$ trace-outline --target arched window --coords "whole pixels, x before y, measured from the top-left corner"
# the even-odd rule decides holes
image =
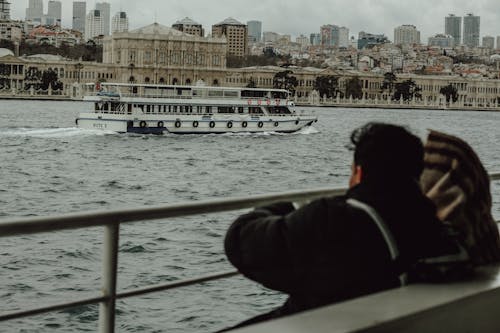
[[[134,82],[135,80],[134,76],[130,76],[129,81],[130,82]]]
[[[213,86],[218,86],[219,85],[219,81],[216,79],[214,79],[213,82]]]
[[[173,78],[172,80],[172,84],[175,85],[178,83],[178,79],[177,78]]]
[[[165,80],[162,76],[159,80],[160,85],[161,84],[164,84],[165,82]]]
[[[148,77],[146,77],[144,81],[146,82],[144,83],[149,83],[150,82],[150,78]]]
[[[187,79],[186,79],[185,83],[186,85],[190,85],[191,84],[191,80],[189,78]]]

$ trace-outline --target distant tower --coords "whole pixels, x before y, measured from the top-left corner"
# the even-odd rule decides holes
[[[171,27],[175,29],[192,35],[204,37],[204,30],[201,24],[198,23],[187,17],[183,19],[175,22]]]
[[[110,4],[106,2],[97,2],[95,8],[97,10],[99,10],[102,18],[104,28],[103,35],[107,36],[108,35],[110,34],[110,22],[111,24],[110,16]]]
[[[479,47],[480,29],[480,16],[475,16],[471,13],[464,17],[463,26],[463,43],[470,47]]]
[[[248,30],[248,37],[250,41],[255,42],[260,42],[262,39],[262,22],[260,21],[252,20],[254,21],[249,21],[247,22]]]
[[[212,35],[215,37],[220,37],[224,36],[227,40],[227,46],[228,54],[240,57],[242,57],[246,55],[248,51],[248,31],[246,25],[238,21],[233,18],[228,18],[223,21],[219,23],[212,26]]]
[[[484,36],[482,39],[482,47],[490,49],[494,49],[494,41],[495,41],[494,37],[490,36]]]
[[[445,35],[449,35],[453,37],[454,41],[454,45],[457,46],[461,44],[461,36],[462,18],[456,16],[452,14],[449,14],[449,16],[445,18]]]
[[[48,2],[48,9],[47,16],[54,18],[55,22],[56,25],[61,26],[61,11],[62,13],[61,1],[52,0]]]
[[[420,31],[418,31],[414,25],[401,25],[403,26],[396,27],[394,30],[394,44],[405,45],[420,44]]]
[[[129,23],[128,18],[126,12],[118,12],[113,16],[112,21],[112,33],[119,32],[126,32],[128,31]]]
[[[73,4],[72,28],[83,33],[85,32],[86,16],[86,2],[82,1],[74,1]]]
[[[43,15],[43,0],[29,0],[29,5],[27,9],[26,10],[26,21],[32,21],[41,24]]]
[[[85,34],[85,40],[87,41],[93,38],[104,34],[104,23],[103,19],[99,10],[91,10],[86,17]]]
[[[6,0],[0,0],[0,20],[10,20],[10,3]]]
[[[340,27],[338,30],[338,46],[347,48],[349,45],[349,29],[346,27]]]

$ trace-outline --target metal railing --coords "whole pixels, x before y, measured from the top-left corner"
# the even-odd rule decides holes
[[[100,226],[105,226],[103,246],[102,296],[81,299],[74,301],[4,314],[0,314],[0,321],[16,319],[79,306],[99,303],[99,332],[114,332],[115,324],[115,300],[197,284],[209,281],[231,277],[240,274],[235,270],[227,271],[191,279],[156,285],[120,292],[116,291],[119,234],[121,223],[127,223],[150,220],[179,217],[244,209],[280,201],[289,201],[301,204],[320,197],[345,194],[346,188],[321,188],[312,190],[287,192],[268,195],[260,195],[238,198],[194,202],[153,207],[60,215],[55,217],[41,217],[0,220],[0,237],[12,236]],[[490,180],[500,180],[500,172],[490,174]]]

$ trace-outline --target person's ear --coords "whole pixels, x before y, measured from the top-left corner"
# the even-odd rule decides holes
[[[352,187],[358,184],[362,181],[363,175],[362,167],[358,165],[353,164],[352,167],[352,172],[349,184],[350,187]]]

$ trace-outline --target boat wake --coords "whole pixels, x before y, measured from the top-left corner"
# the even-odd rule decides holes
[[[74,127],[69,128],[6,128],[0,129],[0,136],[7,137],[24,137],[47,138],[59,138],[81,136],[99,136],[113,134],[117,133],[109,131],[81,129]]]

